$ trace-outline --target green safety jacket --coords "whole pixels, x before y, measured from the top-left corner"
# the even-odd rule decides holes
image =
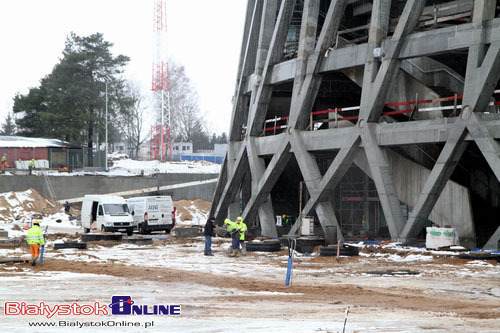
[[[26,238],[27,244],[30,245],[35,244],[44,245],[45,243],[43,232],[40,226],[34,225],[27,231]]]
[[[240,234],[240,240],[245,240],[245,234],[248,229],[246,224],[242,221],[240,222],[242,223],[237,224],[239,228]]]
[[[227,231],[230,233],[232,233],[238,230],[239,228],[237,223],[232,221],[229,219],[225,219],[224,223],[227,227]]]

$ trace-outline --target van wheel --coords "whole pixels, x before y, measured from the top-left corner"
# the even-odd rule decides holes
[[[164,230],[166,231],[165,232],[168,234],[170,234],[171,230],[172,229],[168,228]]]
[[[101,232],[107,232],[107,228],[103,225],[101,225]]]
[[[132,236],[133,234],[133,229],[127,229],[127,234],[128,236]]]
[[[89,233],[90,231],[90,229],[88,228],[84,228],[84,233]]]

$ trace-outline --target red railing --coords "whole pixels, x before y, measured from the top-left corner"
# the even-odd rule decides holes
[[[383,115],[392,116],[407,114],[418,112],[449,111],[456,112],[462,108],[461,102],[464,96],[456,94],[455,96],[442,97],[434,99],[416,99],[405,101],[400,101],[388,102],[384,104],[387,107],[395,108],[395,110],[387,111],[383,112]],[[317,110],[310,113],[310,122],[309,129],[313,131],[315,124],[329,122],[337,122],[341,120],[353,121],[358,120],[359,114],[360,106],[353,106],[351,107],[344,107],[330,108],[321,110]],[[287,128],[288,116],[277,116],[273,118],[265,120],[264,125],[264,135],[275,135],[281,133]],[[445,105],[424,107],[427,105],[438,103],[452,103],[451,105]],[[500,101],[495,101],[490,103],[491,106],[500,106]],[[495,90],[494,94],[500,94],[500,90]],[[333,118],[329,118],[331,113],[335,115]],[[327,119],[321,118],[327,114]],[[403,109],[397,109],[401,107],[407,107]]]

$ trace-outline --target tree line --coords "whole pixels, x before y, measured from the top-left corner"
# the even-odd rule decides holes
[[[108,101],[108,135],[110,143],[125,142],[137,156],[140,145],[145,142],[150,134],[149,129],[145,127],[145,120],[153,118],[149,115],[147,99],[138,86],[124,78],[124,71],[131,58],[124,55],[113,55],[111,51],[113,44],[105,40],[102,33],[97,33],[87,36],[81,36],[71,33],[66,40],[62,56],[51,72],[41,79],[39,86],[31,88],[26,94],[17,94],[14,98],[13,113],[8,114],[1,129],[0,134],[39,137],[56,138],[78,145],[85,145],[91,152],[103,144],[105,135],[105,118],[106,90]],[[198,97],[183,67],[174,63],[169,63],[169,72],[173,138],[177,141],[192,142],[195,150],[213,148],[214,143],[227,143],[226,134],[218,135],[214,134],[210,135],[204,123],[198,103]],[[88,154],[88,165],[93,165],[93,154]]]

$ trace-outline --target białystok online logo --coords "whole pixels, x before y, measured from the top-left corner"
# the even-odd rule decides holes
[[[69,304],[56,304],[50,305],[44,302],[36,304],[29,304],[25,302],[4,302],[4,315],[11,316],[43,316],[50,318],[57,316],[97,316],[101,315],[105,316],[110,315],[148,315],[171,316],[176,316],[181,315],[181,305],[136,304],[130,296],[112,296],[111,303],[107,305],[97,302],[90,304],[81,304],[76,302]]]

